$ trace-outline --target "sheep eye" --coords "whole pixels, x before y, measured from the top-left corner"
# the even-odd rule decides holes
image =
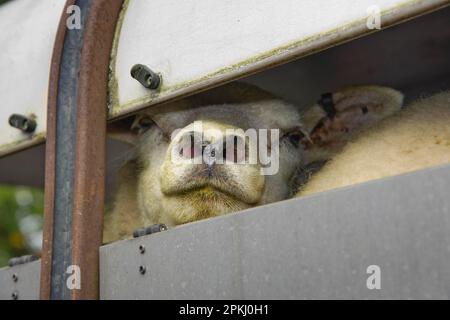
[[[144,129],[148,129],[149,128],[154,124],[153,120],[148,117],[144,117],[139,120],[139,124],[140,128]]]
[[[296,131],[289,132],[283,136],[283,138],[287,138],[291,144],[298,148],[301,140],[304,138],[304,134],[300,131]]]

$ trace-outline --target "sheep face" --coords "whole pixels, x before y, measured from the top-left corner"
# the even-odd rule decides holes
[[[138,162],[139,171],[137,189],[139,207],[149,223],[160,222],[171,226],[242,210],[254,206],[287,198],[290,192],[289,181],[301,161],[301,148],[299,142],[302,135],[299,130],[301,125],[299,112],[289,105],[283,104],[286,113],[292,116],[282,127],[273,123],[262,114],[241,126],[229,124],[239,122],[220,119],[196,120],[169,134],[164,133],[162,129],[156,125],[147,130],[140,139]],[[221,115],[238,113],[247,114],[252,107],[248,105],[246,111],[239,111],[240,106],[208,106],[201,110],[195,110],[199,119],[204,118],[198,114],[218,114],[209,109],[222,108]],[[244,119],[242,114],[239,119]]]
[[[311,106],[302,114],[299,108],[258,88],[242,84],[230,84],[187,99],[164,105],[159,109],[150,109],[136,116],[130,131],[119,126],[112,136],[134,144],[137,152],[123,167],[119,176],[119,186],[115,197],[113,209],[107,216],[105,223],[104,238],[106,242],[129,236],[137,228],[162,222],[170,227],[185,223],[238,211],[288,198],[296,192],[296,187],[304,182],[296,178],[299,171],[314,162],[328,160],[342,147],[352,134],[399,110],[402,102],[402,94],[389,88],[369,86],[348,88],[327,96],[327,105],[319,104]],[[333,110],[329,115],[330,103]]]

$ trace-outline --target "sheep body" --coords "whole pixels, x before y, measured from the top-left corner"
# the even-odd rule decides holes
[[[345,146],[342,151],[335,156],[300,189],[296,196],[302,196],[390,176],[401,174],[437,165],[450,163],[450,92],[443,92],[427,98],[419,100],[408,106],[393,116],[385,119],[369,129],[362,132]]]

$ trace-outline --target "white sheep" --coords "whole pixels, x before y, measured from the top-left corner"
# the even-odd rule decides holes
[[[444,92],[416,101],[391,117],[386,118],[369,129],[363,131],[354,138],[316,173],[312,175],[311,179],[299,189],[297,196],[303,196],[319,192],[409,172],[424,168],[450,163],[450,92]]]
[[[313,162],[327,160],[340,149],[350,137],[364,127],[369,126],[397,111],[402,104],[403,96],[393,89],[373,86],[352,87],[327,95],[320,105],[310,107],[302,119],[299,108],[258,88],[242,84],[230,84],[181,101],[145,111],[137,116],[132,127],[133,135],[128,131],[118,133],[136,145],[136,154],[121,170],[118,188],[111,211],[106,215],[104,241],[108,242],[131,236],[135,229],[161,223],[170,227],[285,199],[292,196],[292,183],[296,170]],[[252,145],[246,143],[246,135],[242,132],[250,129],[279,129],[279,136],[268,145],[258,145],[258,148],[270,149],[271,158],[277,162],[273,174],[261,175],[261,158],[255,163],[239,163],[222,144],[222,140],[243,141],[250,151]],[[211,147],[217,148],[217,152],[231,161],[222,165],[209,156],[201,164],[187,163],[177,161],[195,159],[183,151],[192,149],[202,153]],[[204,140],[196,142],[193,132],[202,133]],[[203,128],[195,129],[195,121],[203,121]],[[234,134],[227,133],[227,129],[238,129]],[[176,134],[172,134],[175,129],[182,129]]]

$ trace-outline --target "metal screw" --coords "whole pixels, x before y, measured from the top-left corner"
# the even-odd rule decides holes
[[[162,82],[161,75],[153,71],[146,66],[141,64],[137,64],[132,67],[131,72],[130,72],[132,77],[138,81],[145,87],[149,89],[155,90],[159,88]]]
[[[22,131],[27,133],[31,133],[35,131],[37,125],[35,120],[32,119],[23,115],[16,114],[12,114],[9,119],[9,123],[11,126],[16,128]]]
[[[16,282],[18,281],[18,277],[17,274],[13,274],[12,277],[13,281]]]
[[[14,291],[11,296],[12,296],[13,301],[14,300],[18,300],[19,294],[17,291]]]
[[[144,245],[140,245],[139,248],[140,253],[143,254],[145,253],[145,246]]]
[[[143,276],[146,272],[146,267],[141,265],[140,267],[139,265],[139,271]]]

